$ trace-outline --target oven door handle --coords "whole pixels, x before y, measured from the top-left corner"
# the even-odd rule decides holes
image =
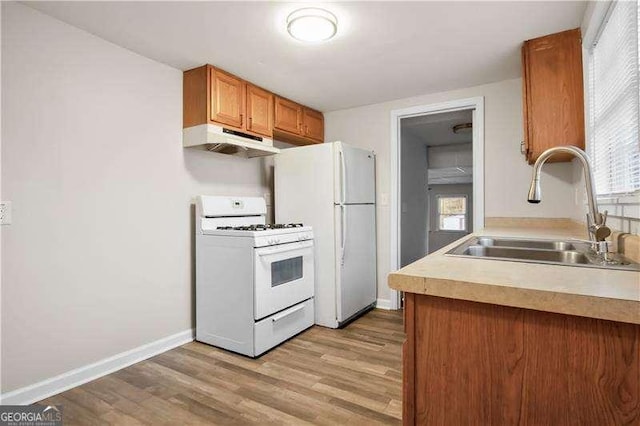
[[[312,247],[313,243],[311,241],[306,243],[293,243],[296,245],[293,247],[284,247],[279,249],[275,249],[267,251],[257,252],[258,256],[262,257],[293,251],[299,250],[307,248]]]
[[[298,306],[282,312],[279,314],[273,316],[272,318],[272,322],[276,322],[289,316],[295,313],[304,309],[305,307],[304,305],[300,305]]]

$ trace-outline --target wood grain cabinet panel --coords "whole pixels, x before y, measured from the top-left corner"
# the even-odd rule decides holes
[[[324,118],[322,113],[281,97],[275,95],[275,110],[274,137],[281,141],[297,145],[304,145],[324,142]]]
[[[268,137],[272,137],[273,131],[273,94],[267,91],[247,83],[246,87],[247,125],[247,129],[254,132]]]
[[[583,149],[585,145],[584,120],[584,98],[581,35],[579,28],[526,41],[522,48],[523,78],[523,99],[525,154],[528,162],[533,163],[543,151],[554,146],[565,145],[573,145]],[[549,161],[569,161],[573,158],[567,154],[551,157]]]
[[[244,123],[244,94],[245,86],[242,80],[232,75],[212,67],[210,68],[211,94],[211,120],[243,129]]]
[[[407,337],[403,354],[403,421],[405,425],[451,425],[455,424],[512,425],[640,425],[640,325],[623,323],[458,300],[411,294],[406,297],[405,326]]]
[[[209,120],[209,71],[207,66],[202,66],[197,68],[185,71],[183,74],[183,127],[186,128],[207,123]]]
[[[322,113],[305,107],[303,110],[303,116],[302,120],[303,126],[303,136],[313,139],[320,142],[324,142],[324,121]]]
[[[302,115],[303,107],[296,103],[281,97],[277,96],[275,98],[275,118],[274,127],[279,130],[292,133],[297,135],[301,134],[302,120]]]
[[[210,65],[204,65],[200,67],[185,71],[183,75],[183,128],[206,124],[215,124],[237,131],[260,137],[276,138],[280,141],[296,145],[322,143],[324,139],[324,118],[322,113],[309,108],[272,93],[240,78]]]

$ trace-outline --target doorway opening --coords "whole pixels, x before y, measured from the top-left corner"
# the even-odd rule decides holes
[[[400,219],[400,267],[405,266],[443,247],[473,231],[473,201],[472,110],[466,110],[422,115],[400,119],[400,202],[401,206]]]
[[[455,101],[391,111],[391,255],[390,270],[394,271],[425,256],[482,227],[484,223],[484,102],[483,97]],[[401,308],[401,298],[399,292],[391,291],[391,307]]]

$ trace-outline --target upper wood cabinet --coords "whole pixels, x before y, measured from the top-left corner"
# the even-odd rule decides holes
[[[204,124],[218,124],[230,129],[247,133],[251,135],[272,138],[276,137],[280,141],[300,145],[324,142],[324,121],[322,113],[275,95],[242,79],[210,65],[205,65],[184,72],[183,81],[183,127],[186,128]]]
[[[243,128],[244,122],[245,101],[244,97],[245,87],[245,83],[240,79],[215,68],[210,67],[210,77],[211,93],[210,100],[211,104],[210,108],[211,116],[211,120],[219,123],[226,124],[239,128]]]
[[[206,124],[217,124],[229,129],[246,133],[255,136],[272,138],[273,102],[273,94],[253,85],[233,75],[209,65],[185,71],[183,77],[183,128]]]
[[[281,141],[294,144],[302,145],[324,142],[324,119],[322,113],[311,109],[281,97],[275,95],[275,110],[274,137]]]
[[[575,29],[526,41],[522,48],[523,76],[524,150],[528,162],[533,163],[543,151],[554,146],[565,145],[573,145],[585,149],[583,75],[581,37],[580,29]],[[573,158],[569,155],[555,155],[548,161],[569,161]]]
[[[255,86],[247,83],[246,86],[246,100],[247,122],[247,130],[262,134],[269,136],[273,135],[273,94]]]
[[[278,96],[275,96],[275,118],[274,127],[275,129],[293,133],[297,135],[301,134],[302,116],[302,106],[298,104]]]
[[[324,119],[322,113],[305,107],[303,110],[303,118],[302,122],[303,128],[303,135],[310,138],[323,143],[324,137]]]

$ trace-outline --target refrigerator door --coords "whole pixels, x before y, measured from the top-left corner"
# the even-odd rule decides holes
[[[339,142],[335,142],[334,156],[334,168],[336,176],[335,199],[335,204],[364,204],[375,203],[375,157],[372,151],[356,148]]]
[[[376,240],[375,217],[375,205],[369,204],[362,204],[358,205],[335,205],[336,229],[336,269],[337,315],[338,323],[346,320],[363,309],[375,302],[377,290],[376,271]]]

